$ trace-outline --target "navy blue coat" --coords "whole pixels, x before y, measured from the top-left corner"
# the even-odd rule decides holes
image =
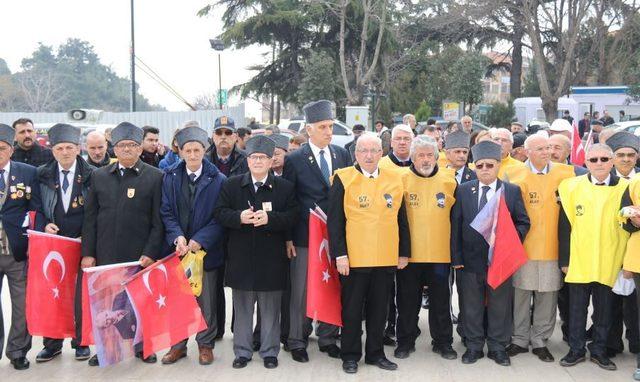
[[[30,165],[24,164],[19,162],[11,161],[8,179],[7,197],[0,211],[0,219],[3,227],[7,235],[11,252],[16,261],[24,261],[27,257],[28,240],[26,234],[27,227],[23,227],[26,214],[30,211],[36,211],[35,229],[43,232],[46,221],[42,212],[42,208],[40,188],[38,180],[36,168]],[[10,188],[15,187],[21,184],[25,189],[19,189],[21,196],[17,196],[18,192],[12,193]],[[12,194],[16,194],[15,200],[11,196]]]
[[[299,208],[298,222],[293,230],[293,241],[295,246],[308,247],[308,224],[309,210],[314,209],[317,204],[326,214],[328,210],[330,185],[323,176],[310,147],[307,143],[299,149],[288,155],[285,158],[283,177],[293,183]],[[332,165],[332,173],[341,168],[351,166],[352,162],[349,154],[344,148],[334,145],[329,145]]]
[[[478,213],[479,195],[480,189],[478,180],[474,180],[463,183],[457,187],[455,195],[456,201],[451,212],[451,248],[452,266],[463,265],[465,272],[480,273],[487,272],[488,262],[488,253],[489,247],[483,236],[470,226]],[[497,188],[503,187],[505,200],[521,242],[523,242],[530,227],[530,221],[526,211],[519,186],[498,180]]]
[[[181,192],[182,188],[183,173],[186,169],[186,163],[181,161],[166,169],[163,180],[161,210],[160,214],[165,227],[165,241],[171,252],[175,250],[174,241],[180,236],[184,236],[188,240],[192,239],[201,244],[206,253],[204,260],[204,270],[210,270],[221,266],[224,260],[223,249],[224,229],[214,218],[214,210],[222,185],[227,178],[212,163],[205,159],[203,163],[203,170],[197,183],[191,225],[193,233],[189,238],[185,233],[188,227],[181,227],[178,204],[178,198],[184,197]]]

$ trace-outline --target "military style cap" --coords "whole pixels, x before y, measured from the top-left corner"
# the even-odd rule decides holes
[[[218,118],[217,118],[214,123],[214,131],[220,129],[225,128],[230,130],[234,132],[236,131],[235,124],[234,120],[231,118],[226,116],[222,116]]]
[[[332,107],[332,103],[327,100],[321,100],[307,103],[303,108],[306,123],[314,123],[319,121],[330,120],[334,119]]]
[[[523,147],[524,145],[525,140],[527,139],[527,135],[523,133],[516,133],[514,134],[513,135],[513,141],[514,139],[513,147],[514,149],[519,147]]]
[[[271,138],[275,143],[275,147],[278,148],[288,151],[289,139],[288,137],[282,134],[273,134],[268,137]]]
[[[501,160],[501,146],[498,144],[491,141],[483,141],[475,145],[471,149],[474,162],[485,159],[494,159],[500,162]]]
[[[621,131],[616,133],[607,139],[606,143],[614,152],[622,148],[631,148],[638,152],[640,151],[640,138],[629,132],[625,131]]]
[[[273,139],[263,135],[257,135],[252,137],[246,141],[246,146],[245,150],[248,156],[254,153],[261,153],[265,154],[269,157],[273,157],[274,150],[276,145]]]
[[[140,128],[128,122],[122,122],[115,127],[112,131],[111,136],[112,140],[112,144],[115,145],[119,142],[125,140],[130,140],[135,142],[141,145],[143,138],[143,130]]]
[[[198,127],[192,126],[190,127],[186,127],[178,131],[176,138],[177,144],[180,149],[188,142],[200,142],[206,150],[209,146],[208,135],[206,131]]]
[[[4,124],[0,123],[0,141],[3,142],[7,143],[8,145],[13,147],[15,136],[15,131],[11,126]]]
[[[445,136],[445,149],[466,148],[468,149],[470,146],[470,135],[463,131],[458,130],[449,134]]]
[[[48,136],[51,146],[54,146],[60,143],[71,143],[76,145],[80,144],[81,136],[81,129],[77,127],[66,124],[59,123],[51,127],[48,131]]]

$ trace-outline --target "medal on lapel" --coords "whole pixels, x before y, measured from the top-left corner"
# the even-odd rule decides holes
[[[81,206],[83,206],[84,202],[84,198],[81,196],[80,196],[76,199],[78,200],[78,204]]]
[[[76,197],[71,204],[71,207],[75,209],[78,207],[77,197]]]
[[[131,199],[132,198],[135,196],[135,188],[129,188],[127,191],[127,197]]]

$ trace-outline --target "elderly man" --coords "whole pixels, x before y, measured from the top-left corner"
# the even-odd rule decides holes
[[[491,128],[489,131],[492,141],[500,145],[501,147],[501,164],[500,162],[498,177],[503,180],[507,169],[514,166],[523,166],[523,162],[516,159],[511,156],[511,150],[513,149],[514,141],[513,134],[509,130],[502,128]]]
[[[284,168],[284,161],[288,151],[289,139],[285,135],[279,134],[273,134],[269,136],[275,143],[275,147],[274,152],[272,159],[272,170],[275,176],[282,176]]]
[[[560,208],[557,202],[556,194],[559,184],[565,179],[575,176],[574,167],[564,164],[550,162],[549,140],[545,135],[536,134],[527,138],[524,145],[528,158],[524,166],[512,167],[505,172],[510,182],[519,186],[531,224],[530,229],[524,242],[524,247],[529,259],[513,276],[514,294],[514,329],[511,343],[507,348],[508,355],[512,357],[529,351],[529,344],[532,348],[532,353],[546,363],[554,360],[546,345],[547,341],[551,336],[555,327],[558,291],[562,284],[562,274],[558,266],[558,217]]]
[[[411,156],[413,164],[403,178],[404,188],[404,202],[406,206],[411,240],[411,256],[407,267],[397,272],[397,293],[398,315],[397,337],[398,345],[394,353],[395,358],[408,358],[411,352],[415,350],[416,333],[423,285],[426,281],[428,297],[430,302],[429,317],[429,327],[434,352],[446,359],[455,359],[458,355],[452,347],[452,321],[449,308],[451,295],[449,281],[451,259],[450,254],[450,212],[455,200],[454,195],[457,184],[448,172],[441,171],[437,164],[439,154],[436,142],[431,137],[417,136],[411,144]],[[431,229],[425,230],[428,225]]]
[[[615,370],[616,366],[606,354],[606,343],[611,324],[611,309],[612,289],[621,268],[627,240],[632,226],[628,223],[623,229],[618,222],[618,212],[622,206],[630,205],[628,186],[628,181],[610,173],[613,167],[613,152],[607,145],[595,144],[588,147],[586,154],[586,163],[590,174],[564,180],[560,185],[558,192],[562,209],[558,225],[559,253],[559,264],[565,275],[565,283],[569,284],[569,305],[570,311],[569,338],[570,352],[559,361],[562,366],[572,366],[585,361],[586,325],[589,300],[593,300],[593,326],[592,341],[589,345],[590,360],[605,370]]]
[[[527,139],[527,135],[523,133],[518,132],[513,134],[513,146],[511,152],[511,157],[521,162],[525,162],[527,159],[527,151],[524,146],[525,140]]]
[[[555,163],[570,164],[569,160],[571,152],[571,140],[565,136],[560,134],[556,134],[549,137],[550,160]],[[577,165],[573,165],[576,175],[584,175],[588,172],[586,168]]]
[[[224,259],[223,246],[224,228],[214,219],[214,210],[222,185],[226,178],[213,164],[204,158],[209,144],[206,130],[193,126],[181,129],[176,135],[175,139],[183,160],[167,169],[164,175],[162,190],[161,216],[165,227],[165,244],[182,257],[188,252],[202,250],[206,252],[204,259],[204,272],[202,276],[202,291],[197,300],[208,327],[196,335],[200,365],[207,365],[213,362],[214,339],[217,333],[217,278],[224,278],[220,271]],[[162,359],[162,364],[172,364],[187,355],[187,338],[173,346]]]
[[[402,124],[409,126],[412,131],[415,136],[416,134],[416,128],[417,124],[416,117],[412,114],[407,114],[403,116]]]
[[[380,161],[379,166],[384,169],[395,169],[398,167],[407,167],[411,165],[411,161],[409,149],[413,138],[413,132],[410,126],[402,124],[394,126],[391,132],[391,150],[388,155],[384,156]]]
[[[500,145],[490,141],[483,141],[473,146],[472,151],[476,170],[477,180],[467,182],[458,186],[455,197],[455,203],[451,213],[451,246],[452,266],[459,271],[457,275],[463,300],[462,309],[467,351],[462,355],[462,363],[471,365],[484,356],[483,349],[486,341],[489,350],[488,357],[503,366],[510,366],[510,360],[505,348],[509,343],[512,332],[513,318],[512,314],[513,288],[510,277],[495,289],[488,286],[487,277],[489,246],[482,235],[469,226],[488,202],[501,189],[519,237],[523,241],[530,227],[530,222],[526,212],[519,187],[497,179],[502,157]],[[487,312],[485,326],[485,308]]]
[[[470,135],[462,131],[456,131],[445,136],[445,151],[446,167],[455,170],[455,178],[458,184],[477,179],[474,171],[467,166],[470,149]]]
[[[159,129],[152,126],[144,126],[143,131],[142,152],[139,158],[144,162],[158,169],[160,161],[164,158],[167,148],[159,141]]]
[[[252,137],[252,130],[248,128],[243,127],[239,127],[236,132],[238,138],[236,144],[239,149],[244,150],[246,147],[246,141]]]
[[[309,137],[308,143],[285,158],[284,172],[283,177],[294,184],[299,207],[298,223],[293,230],[293,241],[287,243],[290,266],[291,294],[290,315],[290,330],[288,343],[293,359],[298,362],[308,362],[307,346],[310,333],[312,320],[306,317],[306,297],[308,252],[309,210],[318,206],[324,211],[328,211],[329,179],[336,170],[348,166],[352,163],[349,155],[344,148],[330,144],[333,130],[333,109],[330,101],[322,100],[308,103],[304,108],[306,127]],[[317,327],[318,343],[321,352],[327,353],[332,358],[340,358],[340,350],[336,343],[338,332],[338,327],[320,322]]]
[[[104,134],[96,130],[94,130],[87,134],[86,139],[86,149],[88,154],[87,163],[97,168],[106,166],[116,161],[114,157],[113,161],[107,152],[108,144]]]
[[[141,158],[143,129],[124,121],[113,129],[112,138],[118,162],[93,171],[85,206],[84,220],[82,228],[82,268],[139,260],[143,267],[151,265],[161,254],[163,238],[163,225],[160,214],[163,173],[160,170],[143,162]],[[142,344],[136,346],[136,356],[146,363],[155,363],[157,360],[155,354],[143,359]],[[98,367],[98,358],[94,355],[89,361],[89,365]]]
[[[16,162],[19,162],[31,165],[37,167],[53,160],[53,156],[50,149],[39,144],[36,139],[37,135],[34,129],[34,126],[32,120],[25,118],[21,118],[13,122],[13,128],[15,131],[15,140],[16,144],[14,148],[13,154],[11,159]]]
[[[365,362],[385,370],[397,370],[397,365],[386,358],[383,347],[384,328],[387,315],[389,293],[395,270],[405,268],[411,253],[411,243],[403,194],[403,183],[397,172],[379,168],[378,164],[382,155],[381,139],[372,134],[364,134],[357,142],[356,151],[357,165],[336,171],[331,188],[327,223],[331,256],[335,258],[338,271],[341,275],[342,315],[343,325],[341,337],[343,369],[346,373],[356,373],[362,354],[361,330],[363,309],[366,301],[365,317],[367,332],[365,351]]]
[[[0,247],[0,286],[6,275],[10,292],[12,311],[10,329],[8,335],[6,349],[6,355],[14,369],[19,370],[29,369],[30,364],[26,356],[31,347],[32,340],[27,328],[25,309],[27,262],[26,263],[28,242],[24,223],[26,213],[30,211],[41,211],[40,189],[37,178],[36,168],[10,159],[15,151],[13,147],[15,132],[10,126],[0,123],[0,236],[2,243]],[[3,314],[0,306],[0,358],[5,339]],[[44,228],[45,218],[38,212],[36,219],[36,229],[40,230]]]
[[[558,134],[563,135],[570,139],[571,139],[573,131],[572,125],[565,119],[560,118],[555,120],[554,120],[549,128],[548,132],[550,136],[556,135]]]
[[[55,160],[38,168],[38,177],[43,205],[43,212],[47,222],[45,232],[54,235],[76,238],[81,236],[84,216],[84,206],[89,190],[91,175],[95,168],[87,163],[80,155],[80,146],[81,132],[80,128],[64,124],[57,124],[49,129],[48,134]],[[90,356],[90,347],[78,345],[82,342],[82,319],[81,282],[82,276],[80,272],[77,277],[75,304],[76,337],[71,341],[71,345],[75,350],[75,360],[87,360]],[[44,349],[37,354],[36,362],[46,362],[61,354],[63,340],[44,337],[43,341]]]
[[[238,137],[236,132],[234,120],[229,117],[223,116],[216,119],[214,123],[213,137],[212,139],[214,144],[207,150],[207,159],[217,167],[225,176],[229,177],[246,173],[248,170],[246,159],[246,155],[236,145]]]
[[[638,158],[638,153],[640,149],[640,138],[631,133],[624,131],[616,133],[606,140],[606,144],[613,150],[614,156],[613,161],[614,167],[612,170],[612,174],[625,179],[629,180],[639,173],[640,173],[640,168],[636,167],[636,165]]]
[[[524,126],[522,123],[515,121],[513,122],[512,122],[510,126],[510,131],[513,133],[511,134],[521,133],[526,134]]]
[[[270,170],[275,144],[269,137],[259,135],[247,141],[248,164],[250,172],[242,176],[230,178],[223,187],[216,208],[216,218],[229,231],[228,254],[225,282],[233,290],[233,302],[235,315],[233,340],[235,359],[232,364],[233,368],[244,368],[253,356],[252,329],[254,306],[257,302],[261,317],[260,343],[259,354],[263,359],[264,367],[271,369],[278,366],[280,328],[279,321],[282,291],[286,288],[288,266],[286,241],[298,215],[298,208],[293,185],[284,178],[273,176]]]
[[[623,274],[625,278],[633,278],[636,287],[636,291],[640,288],[640,232],[637,231],[631,234],[627,244],[623,265]],[[636,227],[640,227],[640,177],[636,177],[630,182],[629,191],[631,200],[634,206],[632,211],[636,214],[628,220]],[[634,380],[640,380],[640,353],[637,354],[636,361],[636,369],[634,375]],[[636,305],[640,305],[640,294],[636,292]]]
[[[467,115],[464,115],[460,120],[462,127],[463,131],[467,133],[467,134],[471,134],[473,129],[473,121],[471,117]]]

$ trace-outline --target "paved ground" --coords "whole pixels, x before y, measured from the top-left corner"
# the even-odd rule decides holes
[[[572,368],[563,368],[556,363],[543,363],[531,354],[522,354],[512,358],[512,367],[500,367],[485,357],[473,365],[463,365],[460,360],[446,361],[430,351],[426,315],[424,309],[421,314],[420,324],[423,334],[418,340],[416,352],[407,360],[394,360],[392,348],[386,347],[386,355],[399,364],[399,371],[387,372],[361,363],[358,374],[354,376],[342,373],[340,360],[331,359],[319,352],[315,340],[310,344],[309,351],[311,361],[306,364],[295,363],[287,352],[280,352],[280,367],[271,371],[264,368],[258,356],[245,369],[239,370],[232,369],[231,364],[233,360],[232,337],[228,335],[216,346],[214,363],[209,366],[200,366],[197,362],[197,346],[191,340],[188,357],[171,366],[141,364],[137,359],[106,368],[89,367],[85,362],[78,362],[73,359],[73,352],[67,341],[62,355],[49,363],[35,364],[34,359],[42,344],[42,338],[34,338],[33,348],[28,355],[32,367],[26,371],[15,372],[5,357],[0,362],[0,382],[11,381],[109,381],[210,381],[214,380],[261,381],[362,381],[383,378],[387,381],[427,380],[434,381],[534,381],[538,382],[583,381],[631,381],[635,365],[635,356],[627,352],[614,358],[619,370],[613,372],[605,371],[588,361]],[[569,349],[561,340],[560,329],[558,325],[549,345],[551,351],[558,361]],[[10,302],[5,281],[1,297],[5,320],[5,332],[9,330]],[[461,357],[464,349],[457,335],[454,340],[454,347]],[[228,293],[228,310],[230,313],[230,293]]]

